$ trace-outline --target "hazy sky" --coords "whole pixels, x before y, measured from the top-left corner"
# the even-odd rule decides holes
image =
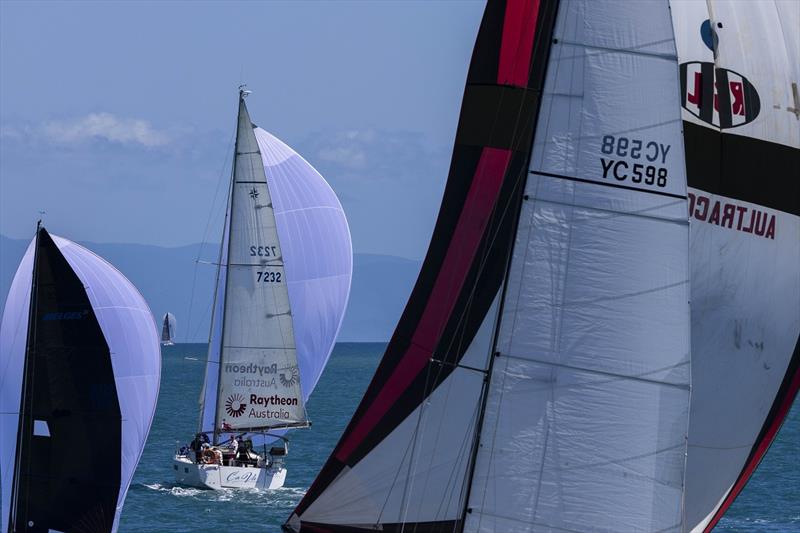
[[[349,217],[356,252],[384,253],[414,258],[423,257],[438,208],[447,171],[467,68],[484,3],[480,1],[228,2],[84,2],[0,2],[0,234],[18,238],[31,236],[39,210],[45,210],[49,230],[83,242],[130,242],[173,246],[201,241],[210,218],[210,239],[218,240],[221,201],[211,206],[220,180],[229,180],[237,85],[244,80],[253,93],[247,102],[254,122],[278,136],[308,159],[335,188]]]

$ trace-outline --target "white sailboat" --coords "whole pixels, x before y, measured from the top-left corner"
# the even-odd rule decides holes
[[[304,405],[328,360],[346,308],[352,272],[352,248],[346,218],[335,194],[315,169],[281,141],[252,124],[244,100],[249,92],[240,89],[234,166],[219,261],[205,383],[201,396],[199,429],[192,443],[176,453],[173,465],[178,483],[212,489],[240,488],[273,489],[283,486],[287,472],[283,461],[289,450],[286,430],[310,426]]]
[[[170,346],[174,345],[176,322],[175,316],[171,313],[167,312],[162,319],[161,342],[161,346]]]

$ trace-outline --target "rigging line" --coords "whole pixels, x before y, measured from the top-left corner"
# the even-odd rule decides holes
[[[409,459],[408,472],[404,486],[400,509],[401,509],[401,528],[400,533],[404,532],[410,501],[411,491],[412,493],[414,484],[412,480],[416,473],[416,466],[414,462],[415,453],[418,439],[422,440],[424,432],[420,432],[420,428],[426,409],[426,407],[429,403],[429,397],[425,396],[422,400],[419,407],[419,414],[413,434],[413,438],[411,447],[411,455]],[[426,376],[426,382],[424,390],[428,389],[431,371],[431,365],[427,365]]]
[[[206,226],[202,235],[202,239],[195,262],[191,289],[190,291],[189,306],[187,314],[187,332],[191,330],[191,322],[197,275],[197,265],[202,253],[209,232],[212,216],[223,181],[224,172],[227,165],[228,157],[231,151],[231,144],[235,135],[235,129],[227,144],[224,160],[217,179],[217,185],[207,220]],[[194,333],[195,335],[199,332],[199,327]],[[194,337],[190,337],[185,340],[189,341]]]
[[[580,372],[613,378],[607,382],[619,380],[628,380],[641,382],[656,385],[662,385],[688,391],[691,387],[685,384],[662,381],[655,379],[650,379],[642,377],[658,371],[650,371],[637,375],[629,375],[606,371],[597,369],[593,369],[549,361],[519,356],[505,353],[501,354],[498,352],[499,356],[520,361],[565,369]],[[687,365],[687,361],[667,368],[675,368]],[[591,382],[593,384],[606,383],[604,382]]]
[[[430,361],[441,365],[446,365],[455,368],[461,368],[477,372],[485,375],[487,372],[487,370],[465,365],[460,364],[438,359],[432,358],[431,357]]]
[[[565,40],[559,39],[558,44],[577,47],[581,47],[587,50],[587,54],[577,54],[573,56],[566,56],[566,60],[593,55],[598,56],[607,53],[614,53],[634,55],[677,62],[679,58],[673,54],[654,52],[649,52],[638,50],[638,48],[671,42],[671,39],[660,40],[649,43],[644,43],[634,48],[617,48]],[[598,51],[594,54],[588,53],[588,51]]]
[[[466,428],[465,437],[462,441],[455,459],[446,486],[450,491],[446,500],[447,504],[443,511],[445,511],[451,507],[452,500],[455,495],[454,485],[456,472],[461,469],[462,461],[468,459],[467,454],[471,450],[471,446],[466,446],[472,441],[469,437],[474,431],[474,422]],[[456,509],[460,509],[464,494],[466,484],[463,479],[461,480]],[[477,420],[480,402],[476,399],[471,420]],[[442,507],[445,502],[445,498],[442,498],[437,509],[435,516],[439,516],[443,509]],[[463,469],[466,470],[468,463],[464,463]]]

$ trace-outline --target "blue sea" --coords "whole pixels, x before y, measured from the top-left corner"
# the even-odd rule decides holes
[[[194,432],[198,416],[198,399],[202,383],[206,346],[201,344],[184,344],[164,348],[161,389],[153,427],[125,503],[120,526],[120,532],[256,531],[279,532],[281,525],[302,497],[335,444],[361,397],[383,352],[385,344],[365,343],[341,343],[336,346],[328,366],[307,406],[313,425],[309,430],[297,430],[291,435],[290,452],[287,462],[288,474],[285,487],[275,491],[205,491],[175,485],[171,463],[177,440],[185,442]],[[800,531],[800,409],[796,405],[769,452],[743,492],[717,527],[716,531]]]

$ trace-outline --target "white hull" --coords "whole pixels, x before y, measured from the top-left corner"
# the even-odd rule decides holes
[[[173,464],[177,483],[200,488],[217,490],[228,489],[277,489],[284,485],[287,471],[282,465],[278,464],[265,468],[229,466],[223,466],[212,464],[196,464],[187,457],[183,456],[175,456]]]
[[[172,346],[175,344],[171,341],[161,341],[161,345],[164,346]]]

